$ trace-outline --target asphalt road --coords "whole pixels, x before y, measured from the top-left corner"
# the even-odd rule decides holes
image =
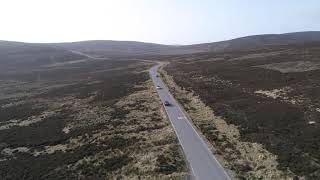
[[[209,149],[207,145],[199,135],[190,122],[187,118],[185,114],[177,103],[164,84],[160,77],[156,77],[159,65],[155,66],[150,69],[150,75],[153,81],[155,86],[159,86],[163,89],[156,89],[163,104],[166,101],[170,102],[171,106],[164,106],[168,116],[172,124],[181,145],[192,172],[193,178],[197,180],[230,180],[230,178]]]

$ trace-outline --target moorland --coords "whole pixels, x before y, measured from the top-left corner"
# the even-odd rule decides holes
[[[61,49],[45,47],[23,45],[13,49],[8,47],[2,54],[2,60],[7,58],[8,62],[1,64],[0,84],[0,179],[16,180],[21,179],[149,179],[155,178],[168,179],[182,179],[188,176],[186,165],[172,128],[163,111],[147,71],[154,63],[150,62],[124,59],[93,59]]]
[[[257,49],[216,53],[203,53],[186,56],[180,56],[172,57],[171,61],[164,69],[164,75],[172,91],[192,117],[195,124],[204,135],[216,148],[216,153],[221,154],[228,167],[238,172],[240,178],[267,178],[303,177],[307,179],[316,179],[320,177],[319,131],[320,103],[320,50],[320,44],[316,43],[307,44],[278,46],[261,49]],[[206,119],[206,113],[213,113]],[[270,161],[276,162],[276,164],[268,163]],[[199,101],[203,102],[201,107]]]

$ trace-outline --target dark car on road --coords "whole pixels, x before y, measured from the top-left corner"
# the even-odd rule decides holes
[[[170,106],[171,104],[167,101],[165,101],[164,104],[166,106]]]

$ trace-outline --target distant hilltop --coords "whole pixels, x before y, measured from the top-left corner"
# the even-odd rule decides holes
[[[90,54],[97,54],[107,56],[119,56],[142,55],[169,55],[188,54],[206,52],[214,52],[229,51],[243,49],[266,48],[264,47],[294,44],[320,42],[320,31],[309,31],[305,32],[300,32],[281,34],[269,34],[248,36],[225,41],[216,42],[191,45],[166,45],[150,43],[130,41],[122,41],[100,40],[85,41],[62,43],[50,43],[40,44],[24,43],[5,41],[0,41],[0,53],[14,47],[25,49],[26,47],[31,48],[52,48],[78,51]]]

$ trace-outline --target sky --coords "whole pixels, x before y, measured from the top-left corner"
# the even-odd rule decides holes
[[[320,0],[314,0],[194,0],[0,0],[0,40],[31,42],[66,42],[86,40],[121,40],[151,42],[155,43],[177,45],[213,42],[235,38],[249,35],[306,31],[320,31]]]

